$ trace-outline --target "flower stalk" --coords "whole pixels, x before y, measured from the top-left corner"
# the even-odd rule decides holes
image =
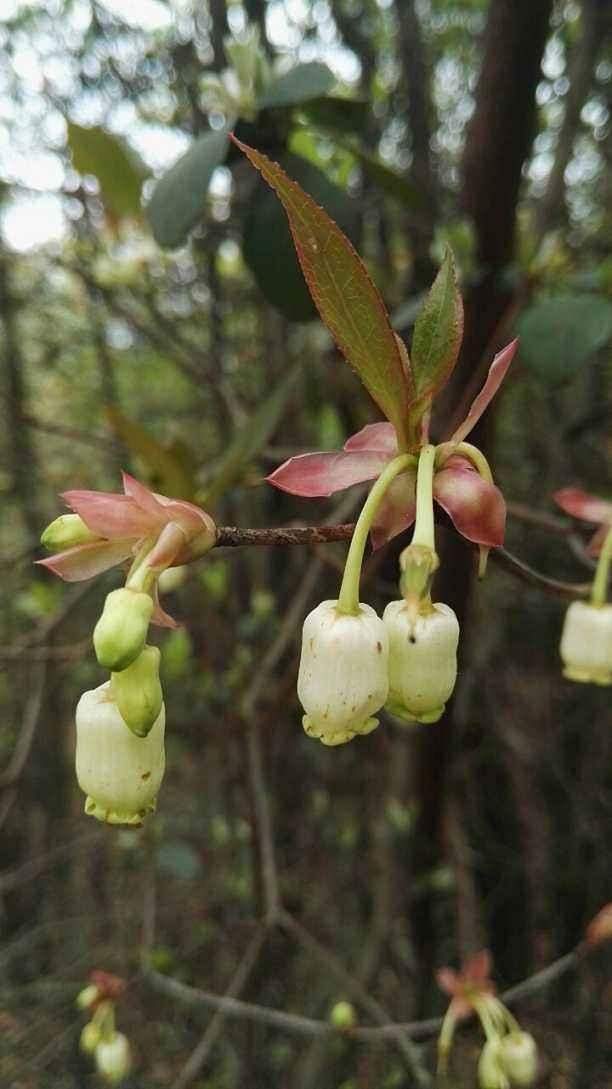
[[[368,535],[381,502],[394,479],[415,461],[414,456],[406,453],[398,455],[387,465],[374,484],[364,504],[355,527],[346,562],[337,605],[338,612],[356,616],[359,612],[359,585],[364,553]]]
[[[595,576],[592,584],[591,597],[591,605],[598,607],[605,605],[607,598],[607,594],[610,570],[610,566],[612,562],[612,526],[607,533],[602,546],[597,565]]]

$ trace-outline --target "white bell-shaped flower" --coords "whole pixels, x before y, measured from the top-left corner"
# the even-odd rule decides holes
[[[129,1042],[125,1035],[119,1032],[114,1032],[110,1039],[101,1041],[95,1049],[95,1061],[98,1072],[110,1085],[116,1085],[125,1079],[130,1072],[132,1064]]]
[[[538,1063],[537,1056],[537,1046],[534,1039],[529,1033],[516,1029],[502,1038],[500,1045],[500,1055],[503,1066],[513,1086],[528,1089],[536,1079]]]
[[[459,634],[459,625],[454,612],[448,605],[435,603],[429,612],[416,614],[404,600],[390,602],[384,611],[383,619],[389,638],[389,696],[386,706],[391,713],[408,722],[434,723],[442,716],[446,702],[454,689],[457,673],[457,649]]]
[[[110,681],[84,694],[77,705],[76,716],[77,743],[76,748],[76,772],[79,785],[86,795],[85,812],[107,823],[140,825],[148,812],[154,811],[157,795],[165,770],[164,736],[165,722],[165,710],[163,704],[155,723],[146,737],[138,737],[125,724],[112,697]]]
[[[509,1089],[510,1082],[502,1061],[501,1048],[502,1040],[498,1037],[493,1037],[486,1041],[480,1054],[478,1066],[478,1082],[480,1089]]]
[[[302,721],[306,733],[328,745],[337,745],[351,740],[356,734],[368,734],[379,724],[373,716],[384,705],[388,690],[388,639],[385,627],[373,608],[361,603],[357,616],[338,612],[338,601],[324,601],[309,614],[304,622],[298,684],[298,695],[306,713]]]
[[[565,617],[560,648],[560,653],[564,666],[564,675],[569,679],[574,681],[606,685],[612,684],[612,604],[596,605],[576,600],[569,607]]]

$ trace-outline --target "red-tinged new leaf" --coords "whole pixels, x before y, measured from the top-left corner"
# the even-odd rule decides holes
[[[332,452],[310,453],[292,457],[267,477],[267,481],[281,490],[304,498],[327,497],[350,486],[376,478],[382,471],[388,460],[386,453],[373,451],[354,451],[352,452]]]
[[[505,377],[518,347],[518,339],[513,339],[504,349],[497,353],[490,368],[484,385],[472,404],[466,417],[451,437],[451,442],[462,442],[475,426],[483,414],[500,387]]]
[[[578,488],[569,487],[557,491],[553,497],[556,503],[570,516],[596,524],[612,524],[612,503],[592,495]]]
[[[287,214],[302,271],[320,315],[342,352],[386,417],[393,424],[401,439],[405,441],[409,406],[414,392],[383,302],[363,263],[349,241],[333,221],[279,166],[264,155],[233,137],[234,141],[277,194]]]
[[[433,397],[446,383],[456,363],[463,335],[463,304],[457,285],[455,266],[451,250],[447,249],[442,265],[416,320],[411,348],[411,365],[419,406],[426,408]]]

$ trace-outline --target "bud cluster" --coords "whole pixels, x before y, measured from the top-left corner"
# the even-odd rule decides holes
[[[140,825],[145,815],[154,809],[165,766],[164,745],[165,712],[159,674],[160,651],[146,642],[150,623],[175,624],[157,605],[159,578],[171,569],[181,578],[184,564],[205,554],[216,541],[216,527],[209,515],[193,504],[155,494],[127,474],[123,474],[124,494],[78,491],[65,492],[64,499],[75,513],[59,516],[44,532],[40,541],[48,550],[61,550],[40,563],[70,582],[85,579],[127,560],[132,563],[124,586],[109,593],[92,637],[98,663],[110,673],[110,680],[82,696],[76,711],[76,767],[78,783],[86,795],[85,812],[112,824]]]
[[[123,1033],[117,1031],[115,1025],[115,1003],[125,986],[122,980],[107,973],[95,972],[91,976],[92,982],[79,993],[76,1000],[77,1006],[91,1015],[80,1036],[80,1048],[84,1053],[93,1056],[97,1072],[106,1084],[113,1086],[118,1085],[127,1077],[131,1070],[132,1064],[129,1041]]]

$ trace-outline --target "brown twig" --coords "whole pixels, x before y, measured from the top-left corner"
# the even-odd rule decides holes
[[[312,545],[349,540],[354,530],[354,523],[337,525],[323,526],[306,526],[252,529],[247,529],[229,526],[217,527],[216,547],[269,546]]]

